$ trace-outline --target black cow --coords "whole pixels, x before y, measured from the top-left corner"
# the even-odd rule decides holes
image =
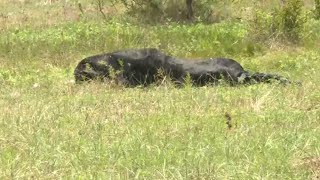
[[[127,86],[148,85],[157,81],[160,74],[164,75],[178,84],[183,84],[188,77],[195,86],[203,86],[207,84],[216,84],[221,78],[232,84],[249,84],[254,82],[258,83],[263,82],[271,82],[272,80],[276,80],[282,83],[290,83],[290,81],[283,77],[278,75],[262,73],[254,73],[252,74],[244,70],[240,64],[234,60],[225,58],[211,58],[203,60],[189,60],[176,58],[165,54],[158,50],[151,48],[145,49],[138,49],[114,52],[88,57],[82,60],[75,69],[74,75],[77,83],[79,82],[97,79],[107,79],[114,78]]]

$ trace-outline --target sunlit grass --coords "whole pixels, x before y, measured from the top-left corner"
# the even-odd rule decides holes
[[[317,123],[319,115],[314,97],[319,100],[314,86],[302,87],[289,87],[266,85],[233,88],[225,87],[187,88],[178,89],[164,86],[145,89],[135,89],[111,88],[107,85],[93,83],[81,86],[72,84],[41,85],[37,87],[26,87],[22,90],[15,89],[3,89],[4,97],[1,101],[2,113],[1,119],[2,133],[1,176],[26,177],[88,177],[92,176],[105,177],[127,176],[132,178],[136,176],[153,178],[206,177],[238,177],[247,178],[251,177],[288,178],[298,175],[303,177],[307,171],[298,171],[293,168],[291,161],[313,154],[319,148],[317,131],[319,127]],[[228,130],[224,114],[229,113],[232,118],[233,127]]]
[[[247,24],[226,22],[210,25],[189,25],[169,24],[162,26],[140,26],[123,22],[111,21],[104,23],[85,19],[80,21],[59,23],[46,26],[31,24],[27,26],[19,26],[20,20],[1,30],[0,50],[0,179],[56,179],[60,178],[75,179],[210,179],[310,179],[319,176],[320,129],[319,122],[320,113],[319,62],[320,55],[316,45],[316,38],[310,38],[310,34],[318,32],[318,28],[310,23],[310,33],[306,39],[313,46],[297,47],[254,47],[253,52],[247,52],[250,44],[247,39]],[[223,56],[236,59],[249,71],[269,72],[283,75],[295,81],[300,81],[302,85],[259,84],[250,86],[210,86],[198,88],[189,86],[177,88],[166,82],[159,86],[126,88],[110,83],[94,83],[74,84],[73,71],[78,62],[86,56],[113,50],[141,47],[156,47],[175,56],[194,58]],[[227,126],[227,115],[230,122]]]
[[[287,86],[266,84],[234,87],[222,86],[195,88],[175,88],[169,85],[145,88],[126,88],[109,84],[93,83],[78,85],[74,84],[71,70],[42,65],[39,63],[28,70],[21,67],[7,69],[7,74],[2,74],[2,82],[0,106],[2,114],[0,118],[1,126],[1,177],[12,177],[55,178],[59,177],[84,178],[102,177],[109,178],[198,178],[272,178],[304,178],[313,176],[310,170],[295,165],[304,158],[316,156],[319,149],[319,102],[320,98],[318,85],[307,77],[302,78],[303,86],[291,85]],[[232,129],[227,128],[225,114],[230,114],[232,121]],[[35,68],[42,68],[38,72]]]

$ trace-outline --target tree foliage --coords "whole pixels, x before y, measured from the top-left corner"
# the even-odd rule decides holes
[[[305,22],[305,18],[303,12],[303,0],[287,0],[282,3],[278,8],[274,8],[271,13],[259,10],[255,11],[255,16],[250,24],[252,37],[253,35],[256,40],[264,41],[275,40],[279,40],[279,39],[291,42],[299,42],[301,34]]]
[[[154,23],[168,21],[173,21],[177,22],[186,21],[202,21],[209,22],[211,21],[210,17],[212,14],[214,5],[216,4],[216,0],[199,0],[195,1],[191,0],[117,0],[126,6],[128,12],[131,16],[143,21],[146,21],[150,23]]]

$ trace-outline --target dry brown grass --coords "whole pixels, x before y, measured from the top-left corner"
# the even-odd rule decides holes
[[[312,172],[312,174],[311,178],[314,180],[319,180],[320,178],[320,157],[316,156],[312,156],[310,157],[306,157],[301,159],[294,163],[294,166],[297,168],[307,169]]]
[[[73,1],[61,0],[47,0],[43,1],[27,0],[4,0],[0,2],[0,8],[4,10],[3,12],[0,12],[0,30],[19,27],[32,25],[33,27],[42,26],[50,26],[68,22],[74,22],[78,21],[82,18],[82,14],[84,12],[85,18],[97,21],[98,20],[103,20],[100,13],[97,9],[97,6],[95,2],[85,1],[78,1],[77,3]],[[125,10],[122,5],[116,4],[118,5],[107,5],[103,7],[103,12],[106,14],[107,18],[118,16],[121,16]]]

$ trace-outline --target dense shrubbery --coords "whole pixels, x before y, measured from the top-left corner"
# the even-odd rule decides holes
[[[320,19],[320,0],[315,0],[315,5],[314,14],[316,19]]]
[[[141,21],[154,24],[155,23],[171,21],[178,22],[191,21],[190,17],[188,17],[188,9],[185,0],[172,0],[168,1],[158,0],[114,0],[114,2],[120,2],[125,5],[128,13],[132,16]],[[224,2],[220,2],[216,0],[196,0],[198,1],[193,1],[192,6],[194,10],[192,21],[197,22],[215,22],[221,20],[226,12],[222,13],[214,13],[217,15],[213,17],[214,11],[221,12],[215,7],[220,4],[224,4]],[[102,0],[96,0],[99,1],[104,1]]]
[[[193,56],[217,56],[240,55],[251,56],[259,52],[270,44],[275,41],[287,41],[295,43],[301,42],[313,46],[317,45],[320,30],[318,25],[319,21],[308,18],[307,22],[305,16],[300,0],[292,0],[282,7],[275,8],[270,14],[266,11],[258,10],[254,12],[255,16],[249,24],[242,20],[241,22],[229,21],[224,21],[220,23],[210,24],[199,23],[191,24],[181,24],[172,22],[154,26],[140,26],[140,24],[121,23],[116,19],[103,23],[100,21],[93,22],[83,18],[80,22],[68,23],[46,28],[18,28],[5,31],[0,38],[0,53],[13,56],[20,56],[26,53],[32,57],[46,54],[61,53],[61,54],[78,51],[87,52],[98,52],[117,49],[147,47],[156,47],[175,55],[182,56],[188,55]]]
[[[270,14],[270,12],[260,11],[261,10],[256,11],[255,16],[250,24],[251,30],[252,32],[250,33],[255,40],[262,42],[278,40],[287,41],[296,43],[300,40],[304,25],[305,21],[305,15],[303,12],[303,5],[301,0],[288,0],[282,7],[274,8]]]
[[[252,7],[252,12],[253,18],[249,19],[250,38],[258,42],[271,42],[278,41],[294,43],[299,43],[301,39],[305,21],[306,23],[307,12],[303,5],[303,0],[288,0],[282,4],[278,3],[271,11],[261,8],[257,4]],[[183,22],[191,19],[188,19],[188,9],[185,0],[173,0],[169,1],[155,0],[114,0],[114,3],[121,3],[125,5],[127,13],[139,21],[146,22],[150,24],[161,24],[169,22]],[[240,20],[245,23],[248,19],[239,18],[239,12],[231,12],[230,8],[225,8],[238,2],[238,6],[243,3],[237,1],[233,2],[221,2],[214,0],[200,0],[198,1],[193,1],[194,15],[192,21],[206,23],[218,22],[224,19],[228,19],[234,21]],[[315,0],[315,7],[314,11],[315,17],[319,17],[320,1]],[[96,0],[100,2],[104,0]]]
[[[289,0],[281,10],[280,14],[281,24],[281,28],[286,38],[292,41],[294,41],[299,40],[302,29],[305,21],[304,22],[302,10],[303,4],[302,0]]]

